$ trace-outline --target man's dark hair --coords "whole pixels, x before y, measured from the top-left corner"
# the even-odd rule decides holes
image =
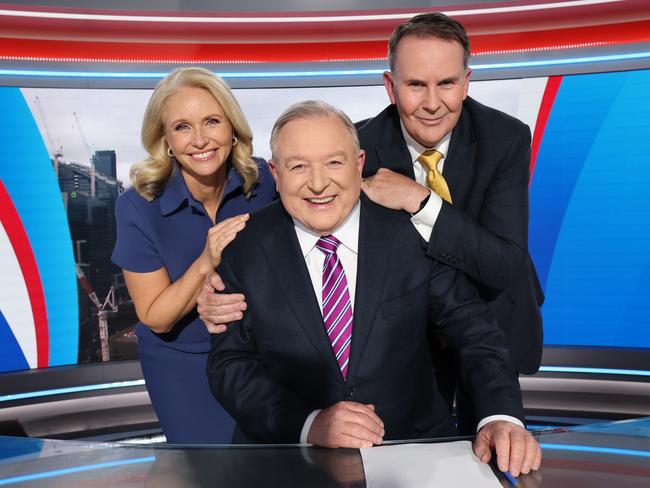
[[[470,42],[466,31],[462,24],[455,20],[441,13],[436,12],[416,15],[407,22],[397,26],[394,30],[389,41],[388,50],[388,59],[390,71],[394,71],[395,57],[396,49],[400,41],[406,37],[411,36],[422,38],[432,37],[450,41],[456,41],[462,46],[464,53],[464,68],[468,67],[470,55]]]

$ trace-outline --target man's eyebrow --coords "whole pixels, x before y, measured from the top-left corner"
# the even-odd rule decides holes
[[[344,157],[346,156],[346,152],[342,150],[338,150],[327,154],[325,158],[325,159],[329,159],[337,157]]]
[[[404,81],[407,84],[425,84],[425,83],[422,79],[416,78],[409,78]]]
[[[460,77],[458,76],[450,76],[442,79],[438,82],[439,84],[444,83],[457,83],[460,79]]]

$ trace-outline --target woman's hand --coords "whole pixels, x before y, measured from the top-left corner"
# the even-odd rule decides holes
[[[201,254],[178,280],[172,282],[165,267],[149,273],[137,273],[124,270],[124,275],[126,283],[140,321],[158,333],[170,332],[175,322],[188,313],[196,306],[196,298],[201,290],[204,278],[220,264],[222,251],[245,226],[249,216],[246,214],[224,220],[211,228],[208,232],[205,248]]]
[[[237,233],[244,228],[249,217],[249,214],[244,214],[226,219],[212,227],[208,232],[205,248],[203,254],[209,263],[210,268],[205,274],[215,269],[221,263],[221,253],[230,242],[236,237]]]

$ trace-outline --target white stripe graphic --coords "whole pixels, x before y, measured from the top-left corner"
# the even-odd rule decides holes
[[[96,14],[61,12],[13,10],[0,9],[0,16],[54,19],[96,21],[137,22],[186,23],[300,23],[373,21],[392,20],[405,20],[424,12],[418,11],[399,13],[355,15],[255,17],[167,16]],[[441,12],[449,16],[487,15],[505,13],[534,11],[580,7],[587,7],[600,4],[617,3],[625,0],[576,0],[558,3],[543,3],[531,5],[521,5],[486,8],[447,10]]]
[[[0,308],[14,335],[31,369],[37,367],[37,355],[35,327],[31,304],[25,281],[19,263],[4,226],[0,224],[0,291]]]

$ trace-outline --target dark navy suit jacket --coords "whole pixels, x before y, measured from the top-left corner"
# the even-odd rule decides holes
[[[385,439],[403,439],[452,434],[451,420],[447,405],[437,391],[426,337],[431,323],[445,332],[450,341],[460,352],[462,377],[471,385],[480,418],[499,413],[522,418],[520,391],[512,370],[504,338],[485,304],[462,272],[426,256],[419,236],[405,213],[389,210],[374,204],[362,195],[361,202],[358,259],[351,353],[347,381],[343,380],[326,333],[321,313],[291,219],[278,201],[252,215],[245,228],[225,250],[219,271],[230,291],[244,292],[249,307],[243,319],[230,325],[227,332],[212,336],[212,350],[208,362],[208,375],[213,393],[237,422],[235,441],[274,443],[296,443],[309,412],[328,407],[343,400],[374,404],[378,415],[385,423]]]
[[[464,272],[477,287],[482,298],[487,301],[507,339],[514,367],[519,373],[532,374],[539,368],[542,352],[542,320],[540,310],[544,296],[528,251],[528,193],[530,153],[530,130],[524,123],[508,115],[483,105],[469,97],[464,102],[459,120],[452,133],[448,156],[445,160],[443,174],[450,189],[453,205],[444,202],[430,239],[427,252],[430,256]],[[375,117],[357,124],[361,146],[366,152],[364,177],[375,174],[379,168],[384,167],[414,179],[412,160],[403,137],[396,107],[392,104]]]

